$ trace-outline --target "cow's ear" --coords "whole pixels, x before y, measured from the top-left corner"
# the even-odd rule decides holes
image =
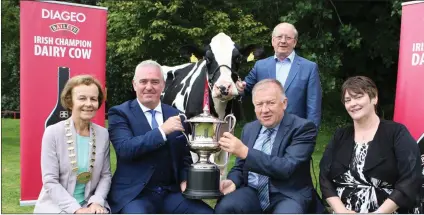
[[[191,62],[195,60],[195,58],[200,59],[204,56],[204,54],[203,50],[202,50],[197,47],[193,45],[185,45],[179,49],[180,56],[186,59],[189,59]]]
[[[254,60],[256,60],[261,59],[265,57],[265,52],[263,46],[261,46],[252,44],[247,46],[246,46],[239,50],[242,55],[246,57],[247,57],[247,62]]]

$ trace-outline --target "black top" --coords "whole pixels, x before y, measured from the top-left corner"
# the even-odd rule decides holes
[[[404,125],[391,121],[381,120],[373,140],[366,145],[363,149],[355,147],[354,136],[354,128],[351,126],[337,130],[326,149],[320,163],[320,184],[322,195],[324,199],[335,196],[339,196],[347,208],[354,200],[348,200],[346,193],[342,192],[343,188],[350,187],[372,187],[373,190],[380,193],[376,197],[372,207],[366,206],[371,213],[375,210],[388,198],[394,201],[400,208],[400,210],[413,208],[416,202],[416,198],[420,185],[420,177],[421,171],[419,147],[409,132]],[[368,198],[367,200],[355,200],[356,207],[350,209],[359,212],[362,204],[367,204],[371,205],[372,201]],[[362,150],[361,160],[357,156],[356,149]],[[353,189],[349,189],[348,193],[355,195]]]

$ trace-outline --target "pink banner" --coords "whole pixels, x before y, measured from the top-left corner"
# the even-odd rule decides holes
[[[20,1],[20,105],[21,109],[20,132],[21,196],[21,205],[31,204],[38,198],[42,185],[40,162],[41,146],[42,137],[45,127],[70,117],[70,113],[60,105],[60,94],[67,80],[71,77],[81,74],[90,74],[96,77],[105,86],[107,8],[61,2]],[[105,109],[103,104],[93,121],[98,124],[104,125],[105,117]]]
[[[416,140],[424,134],[424,1],[414,1],[412,2],[406,2],[402,4],[402,11],[401,28],[399,54],[398,71],[395,106],[394,117],[394,121],[400,122],[406,126]]]

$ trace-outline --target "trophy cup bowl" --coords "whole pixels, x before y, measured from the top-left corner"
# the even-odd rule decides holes
[[[222,124],[230,123],[229,132],[233,131],[236,124],[236,117],[232,114],[227,115],[223,120],[213,117],[208,111],[204,111],[204,113],[189,119],[183,114],[179,115],[184,117],[186,122],[188,122],[192,130],[192,134],[188,135],[184,133],[191,151],[197,154],[199,158],[197,162],[191,165],[188,171],[187,185],[186,189],[183,193],[183,196],[190,199],[215,199],[223,195],[219,190],[220,179],[220,171],[217,165],[210,161],[210,156],[214,153],[221,151],[218,141]]]

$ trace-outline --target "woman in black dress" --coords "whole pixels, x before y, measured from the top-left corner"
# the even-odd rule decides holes
[[[391,121],[379,119],[375,110],[378,99],[377,88],[372,80],[363,76],[355,76],[345,81],[342,88],[342,100],[348,113],[353,121],[353,126],[348,127],[337,130],[327,147],[320,163],[320,184],[323,198],[327,201],[335,213],[368,213],[372,212],[379,213],[405,213],[410,212],[416,204],[416,199],[420,185],[420,178],[421,170],[419,148],[406,127],[402,124]]]

